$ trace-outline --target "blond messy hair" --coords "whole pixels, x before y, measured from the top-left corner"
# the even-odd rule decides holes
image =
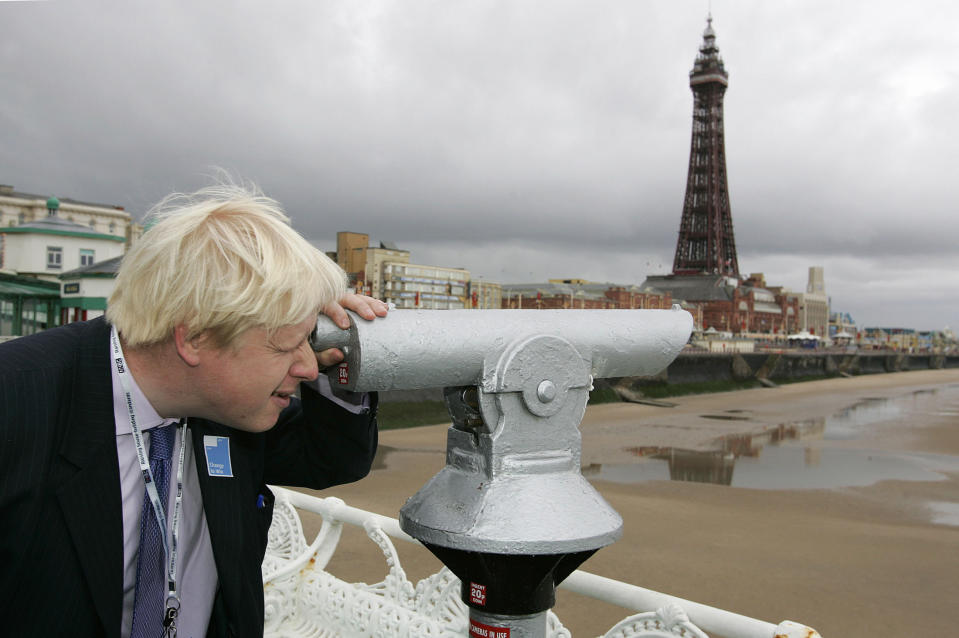
[[[242,333],[251,328],[264,328],[270,332],[299,322],[341,298],[347,289],[344,270],[293,230],[279,204],[253,187],[230,184],[213,185],[191,194],[172,193],[153,208],[148,215],[148,230],[123,258],[105,315],[131,347],[149,346],[171,339],[176,326],[185,323],[190,340],[205,333],[220,347],[230,347]]]

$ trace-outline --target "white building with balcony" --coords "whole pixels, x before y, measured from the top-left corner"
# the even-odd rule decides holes
[[[126,240],[124,236],[97,232],[86,226],[63,219],[57,213],[59,202],[55,197],[47,201],[48,213],[44,218],[9,227],[0,227],[0,268],[47,281],[58,281],[62,273],[120,256],[125,252]]]
[[[85,202],[67,198],[59,199],[47,196],[16,191],[12,186],[0,184],[0,228],[9,228],[44,220],[49,214],[48,202],[57,201],[56,214],[63,220],[85,227],[88,232],[122,237],[128,244],[142,236],[143,229],[122,206]]]
[[[388,303],[394,303],[397,308],[438,309],[468,309],[468,288],[470,280],[470,272],[462,269],[422,265],[399,262],[384,262],[382,266],[382,299]]]

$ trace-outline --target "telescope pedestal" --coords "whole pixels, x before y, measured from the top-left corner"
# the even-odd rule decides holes
[[[545,637],[546,611],[555,605],[555,588],[596,550],[556,555],[516,555],[473,552],[432,545],[427,543],[426,547],[444,563],[461,581],[461,598],[470,610],[471,634],[483,638]]]
[[[580,473],[580,437],[578,426],[584,412],[590,384],[589,364],[570,343],[556,336],[539,335],[518,340],[486,361],[482,386],[447,388],[445,394],[453,424],[448,433],[447,464],[399,512],[402,529],[425,544],[462,582],[462,600],[470,608],[471,636],[478,638],[544,637],[547,611],[555,604],[555,587],[599,548],[615,541],[621,533],[622,520]]]

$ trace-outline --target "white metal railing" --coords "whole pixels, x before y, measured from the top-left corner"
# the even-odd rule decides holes
[[[467,635],[468,613],[460,598],[459,581],[446,568],[414,585],[406,577],[390,538],[419,543],[400,529],[398,520],[356,508],[335,497],[319,498],[283,488],[272,487],[277,498],[263,570],[266,606],[265,635],[291,638],[303,636],[458,637]],[[626,617],[604,634],[604,638],[661,638],[671,636],[708,638],[705,630],[731,638],[816,638],[820,635],[813,629],[791,621],[774,624],[578,570],[561,583],[560,587],[640,613]],[[343,523],[362,527],[383,553],[389,572],[383,581],[372,585],[345,582],[324,570],[336,550]],[[323,523],[316,539],[308,545],[295,507],[321,515]],[[555,615],[549,611],[547,635],[551,638],[570,638],[570,634]]]

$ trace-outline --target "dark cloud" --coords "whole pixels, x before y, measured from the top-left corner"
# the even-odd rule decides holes
[[[124,205],[137,217],[169,191],[199,188],[216,165],[257,183],[287,207],[301,232],[330,250],[336,230],[357,230],[413,248],[413,260],[465,266],[489,280],[516,281],[569,275],[631,283],[670,269],[685,185],[692,103],[687,78],[704,29],[704,7],[672,2],[477,1],[471,2],[209,2],[0,3],[0,73],[5,89],[0,100],[0,180],[23,190]],[[731,80],[725,103],[730,192],[742,270],[767,272],[778,282],[802,290],[808,265],[824,265],[834,306],[861,314],[864,322],[938,327],[959,322],[959,303],[942,294],[955,267],[951,244],[959,229],[951,187],[959,94],[952,28],[959,9],[945,2],[714,2],[714,25]],[[882,288],[904,290],[917,302],[894,310],[874,301]]]

